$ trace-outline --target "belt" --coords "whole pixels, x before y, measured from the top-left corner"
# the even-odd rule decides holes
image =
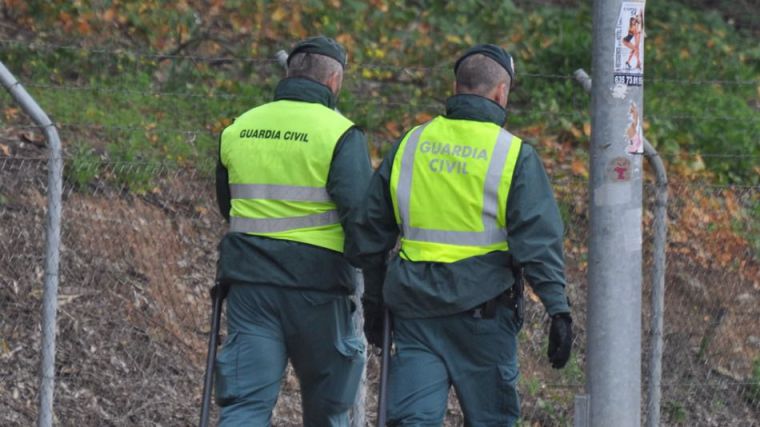
[[[490,319],[495,316],[497,307],[501,305],[505,306],[513,310],[517,308],[520,297],[515,289],[515,285],[495,297],[470,310],[469,312],[473,317],[478,318]]]

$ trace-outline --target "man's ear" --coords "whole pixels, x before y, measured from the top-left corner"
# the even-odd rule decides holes
[[[504,82],[498,84],[494,92],[494,98],[493,96],[494,101],[504,108],[506,108],[508,101],[509,89],[506,83]]]
[[[502,83],[503,87],[504,99],[504,107],[505,109],[508,104],[509,96],[510,92],[510,88],[509,84],[505,83]]]
[[[337,96],[342,86],[342,80],[343,76],[341,72],[337,71],[332,73],[328,79],[327,86],[332,90],[333,94]]]

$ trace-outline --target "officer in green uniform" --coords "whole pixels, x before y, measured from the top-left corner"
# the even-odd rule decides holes
[[[239,116],[221,135],[216,181],[217,197],[221,214],[229,221],[229,230],[219,245],[218,280],[227,285],[227,338],[216,360],[216,400],[221,409],[220,426],[270,426],[271,418],[288,358],[294,367],[302,392],[303,425],[319,427],[348,425],[348,411],[355,400],[365,359],[365,346],[362,337],[355,334],[351,319],[353,309],[348,296],[354,291],[353,270],[344,254],[344,243],[352,240],[344,231],[348,217],[360,205],[372,172],[365,136],[361,130],[334,109],[347,59],[343,47],[330,38],[316,37],[298,43],[289,55],[287,77],[278,83],[273,101],[252,109]]]
[[[388,417],[392,425],[435,426],[443,423],[450,386],[455,387],[468,426],[512,426],[520,416],[516,386],[518,374],[517,335],[522,325],[521,312],[520,267],[551,317],[548,358],[555,368],[562,368],[569,358],[572,339],[570,309],[565,293],[562,221],[546,174],[534,149],[502,128],[506,118],[507,97],[515,74],[512,56],[496,45],[478,45],[465,52],[454,67],[456,78],[455,95],[447,100],[446,114],[410,130],[390,152],[372,178],[364,205],[352,227],[357,227],[357,238],[349,251],[367,271],[384,272],[386,255],[401,236],[399,254],[390,259],[385,279],[368,281],[365,296],[365,333],[371,344],[380,345],[383,303],[392,311],[394,350],[390,365]]]

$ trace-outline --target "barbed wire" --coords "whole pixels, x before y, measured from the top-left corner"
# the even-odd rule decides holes
[[[216,165],[216,158],[210,158],[202,159],[181,165],[172,162],[143,160],[122,160],[97,158],[97,159],[82,161],[76,169],[85,169],[91,165],[99,167],[109,171],[117,171],[136,170],[153,172],[157,178],[163,178],[165,173],[180,177],[183,172],[192,172],[201,181],[206,178],[198,174],[198,170],[203,170]],[[670,183],[671,186],[680,187],[737,190],[760,190],[760,185],[730,183],[726,184],[715,183],[707,180],[703,181],[693,181],[686,183]],[[5,168],[7,164],[17,162],[23,164],[27,162],[44,165],[49,159],[43,156],[6,156],[0,155],[0,169]],[[78,158],[74,155],[68,154],[63,156],[64,161],[71,161]],[[704,157],[705,155],[698,153],[683,153],[694,157],[699,156]],[[584,181],[588,179],[577,175],[575,179]],[[739,159],[747,156],[738,154],[734,156]]]
[[[654,83],[663,83],[683,85],[710,85],[714,84],[721,85],[755,86],[760,84],[760,80],[738,80],[716,79],[682,79],[666,77],[650,77],[652,76],[643,78],[645,82]]]
[[[122,125],[107,125],[96,123],[88,123],[54,122],[55,126],[60,130],[65,131],[69,129],[109,130],[114,131],[137,132],[154,132],[171,133],[187,135],[193,135],[201,133],[209,133],[213,135],[218,135],[218,133],[210,129],[203,129],[199,128],[193,129],[178,129],[154,126],[148,124],[132,125],[134,124]],[[15,127],[18,129],[40,129],[35,125],[23,125]]]
[[[701,153],[697,152],[692,154],[694,156],[698,156],[706,158],[760,158],[760,155],[749,154],[741,153]]]
[[[144,91],[129,89],[116,89],[103,86],[89,86],[59,85],[32,83],[23,85],[29,88],[63,91],[87,91],[108,93],[115,94],[127,94],[138,95],[146,97],[162,96],[192,98],[210,98],[233,99],[250,99],[251,96],[220,93],[210,93],[196,94],[180,92]],[[417,103],[370,100],[362,101],[363,104],[368,104],[393,107],[428,108],[439,108],[445,105],[442,103]],[[355,95],[366,95],[366,91],[353,90],[348,92]]]
[[[700,157],[741,158],[760,158],[760,155],[748,155],[739,153],[733,154],[718,154],[685,152],[669,155],[660,154],[661,157],[669,157],[676,158],[680,156],[695,157]],[[0,161],[7,162],[24,162],[28,161],[37,162],[47,162],[50,158],[46,156],[6,156],[0,154]],[[161,162],[157,163],[145,160],[103,160],[99,159],[95,162],[106,163],[130,163],[151,165],[151,167],[173,167],[173,163]],[[63,160],[69,160],[73,158],[72,154],[63,155]],[[6,139],[6,141],[14,142],[17,140]],[[386,141],[390,142],[391,140]]]
[[[151,130],[185,134],[190,133],[198,133],[198,131],[193,129],[185,130],[181,130],[165,128],[156,128],[146,129],[144,125],[106,125],[94,123],[58,122],[54,120],[54,124],[60,128],[74,128],[120,130],[127,131],[136,130],[146,131]],[[442,112],[445,107],[444,103],[416,103],[402,102],[362,100],[360,104],[382,107],[392,107],[417,111],[418,112],[437,110]],[[507,115],[522,116],[535,115],[549,117],[565,117],[576,118],[580,116],[588,116],[589,112],[569,111],[565,112],[555,111],[546,111],[523,109],[507,108]],[[38,129],[38,126],[32,125],[21,125],[16,128],[23,129]],[[212,130],[204,129],[203,132],[213,132]],[[229,117],[235,117],[237,114]]]
[[[156,52],[143,51],[132,49],[116,48],[112,50],[73,45],[67,45],[44,42],[24,42],[16,40],[0,39],[0,45],[14,45],[40,51],[48,51],[62,50],[79,51],[104,55],[135,57],[150,58],[160,60],[186,60],[200,62],[243,62],[267,64],[277,64],[278,60],[274,58],[260,58],[229,56],[211,56],[180,54],[167,54]],[[406,66],[390,64],[371,63],[358,64],[354,63],[348,65],[366,68],[375,68],[405,70],[428,71],[450,67],[451,63],[447,62],[443,64],[432,66]]]
[[[673,382],[663,382],[660,384],[664,387],[692,387],[699,386],[707,388],[709,387],[728,386],[741,386],[758,385],[758,382],[749,380],[745,381],[729,380],[716,380],[714,381],[701,381],[679,382],[671,381]]]
[[[28,42],[6,39],[0,39],[0,45],[25,47],[33,50],[50,51],[61,50],[82,51],[95,54],[118,56],[152,58],[160,61],[167,60],[184,60],[198,62],[240,62],[258,64],[278,64],[278,59],[229,56],[212,56],[181,54],[170,54],[121,48],[107,49],[73,45],[67,45],[44,42]],[[753,79],[747,80],[712,79],[691,79],[651,76],[644,76],[644,81],[657,84],[662,83],[684,85],[704,85],[713,84],[724,85],[753,86],[760,85],[760,80]],[[373,63],[351,63],[349,67],[372,69],[383,69],[399,71],[412,71],[427,72],[449,68],[453,67],[453,61],[445,61],[439,64],[431,66],[408,65]],[[517,80],[524,78],[574,80],[575,76],[571,73],[566,74],[556,73],[543,73],[527,72],[518,74]]]
[[[156,131],[185,134],[202,133],[214,133],[215,131],[208,129],[188,129],[160,128],[156,127],[148,128],[144,125],[107,125],[95,123],[54,122],[60,128],[76,128],[98,130],[143,131]],[[507,108],[507,114],[514,116],[527,116],[564,117],[569,118],[590,117],[590,113],[586,111],[553,111],[516,108]],[[424,109],[441,111],[445,107],[445,103],[417,103],[371,100],[363,100],[360,104],[382,107],[389,107],[419,110]],[[746,117],[732,116],[698,116],[676,115],[645,114],[645,118],[649,120],[669,119],[674,120],[708,120],[712,119],[723,121],[746,121]],[[39,129],[34,125],[22,125],[14,127],[21,129]],[[757,138],[760,133],[752,133],[752,137]],[[198,112],[198,116],[205,116],[204,112]],[[214,97],[219,95],[210,94],[205,97]],[[228,96],[222,95],[220,97],[226,98]],[[204,97],[202,94],[196,97]],[[715,156],[721,155],[716,152]]]
[[[62,91],[87,91],[114,94],[134,95],[148,97],[212,98],[227,99],[250,99],[250,96],[214,92],[202,93],[150,91],[127,89],[90,85],[84,86],[28,83],[23,85],[29,88]],[[708,114],[716,110],[704,110],[702,115],[673,113],[674,114],[653,114],[645,112],[644,117],[648,120],[688,120],[711,121],[739,121],[746,122],[747,116],[734,116],[722,114]],[[423,102],[400,102],[370,99],[362,99],[361,104],[368,104],[382,107],[405,108],[419,108],[440,109],[446,105],[442,102],[437,103]],[[590,116],[589,111],[542,111],[525,108],[517,108],[509,107],[508,114],[516,115],[537,115],[557,117],[567,117]],[[366,91],[355,91],[349,93],[356,95],[366,95]]]
[[[738,153],[734,154],[717,154],[694,152],[678,152],[680,153],[658,154],[663,158],[669,161],[682,161],[687,159],[712,158],[720,158],[739,161],[743,161],[749,158],[760,158],[760,155],[750,155]],[[13,155],[9,156],[0,155],[0,161],[7,161],[11,162],[16,161],[22,162],[26,161],[41,162],[46,162],[50,159],[46,157],[40,156],[25,157]],[[374,139],[370,139],[374,144],[385,145],[392,145],[396,143],[399,138],[391,138],[382,140]],[[553,150],[540,146],[533,146],[540,153],[545,153]],[[138,160],[134,163],[142,163],[152,165],[156,163],[148,160]],[[13,142],[17,142],[17,139],[0,139],[0,141]],[[71,154],[64,156],[64,160],[69,160],[73,158]],[[106,162],[106,160],[98,159],[92,162]]]
[[[45,51],[65,50],[85,52],[94,54],[120,56],[150,58],[160,60],[188,60],[202,62],[220,62],[224,61],[229,62],[235,61],[239,62],[260,63],[277,63],[276,58],[255,58],[249,57],[245,58],[230,56],[212,56],[173,54],[156,52],[142,51],[134,49],[126,49],[118,47],[111,49],[96,48],[84,46],[58,44],[45,42],[24,42],[16,40],[4,39],[0,39],[0,45],[27,47],[32,50]]]
[[[154,90],[141,90],[107,87],[109,86],[87,85],[48,84],[32,82],[23,84],[25,87],[30,88],[61,91],[85,91],[115,94],[137,95],[147,97],[159,97],[208,98],[235,99],[250,99],[250,95],[239,95],[214,91],[202,93],[196,93]],[[438,108],[446,104],[442,101],[435,103],[426,102],[418,103],[405,102],[381,101],[370,99],[364,102],[369,103],[391,106],[433,107]],[[375,95],[367,94],[373,90],[353,88],[348,90],[344,87],[342,93],[347,92],[353,95],[358,95],[370,98]],[[527,109],[521,109],[508,107],[508,110],[513,113],[535,113],[535,110]],[[567,114],[580,114],[576,109],[573,113],[568,112]],[[551,114],[560,114],[562,113],[552,111]],[[588,114],[586,111],[581,114]],[[703,116],[709,118],[713,116]]]
[[[705,115],[696,115],[674,114],[647,114],[645,109],[644,115],[645,119],[658,119],[681,120],[690,120],[709,121],[713,120],[726,121],[739,121],[746,122],[748,118],[744,116],[712,115],[713,114]],[[757,114],[760,118],[760,113]]]
[[[26,83],[22,85],[28,88],[63,91],[86,91],[107,93],[114,94],[126,94],[139,95],[147,97],[151,97],[155,96],[162,97],[205,98],[237,99],[246,98],[250,99],[251,96],[219,93],[199,93],[177,92],[167,92],[158,90],[154,91],[145,91],[130,89],[116,89],[112,87],[102,86],[92,86],[60,85],[33,83]]]
[[[681,151],[670,153],[659,153],[659,156],[669,161],[682,160],[685,158],[695,159],[699,158],[708,159],[731,159],[739,161],[750,159],[760,159],[760,155],[745,153],[706,153],[698,151]],[[144,125],[122,126],[109,126],[93,124],[66,124],[65,127],[74,129],[81,128],[91,129],[101,131],[123,131],[141,133],[154,131],[167,133],[172,131],[166,129]],[[37,161],[44,162],[48,161],[48,157],[39,156],[31,157],[7,156],[0,155],[0,160],[17,161]],[[216,137],[220,132],[207,129],[188,129],[184,130],[176,130],[175,132],[181,134],[190,136],[205,133],[209,133]],[[9,126],[8,129],[29,130],[38,130],[38,127],[33,125],[23,125],[21,126]],[[380,141],[372,139],[379,144],[392,144],[396,142],[398,138],[391,138]],[[0,137],[0,142],[14,143],[19,141],[19,138],[14,138]],[[535,148],[541,151],[547,151],[540,145]],[[529,138],[526,142],[530,142]],[[145,161],[146,164],[150,162]]]

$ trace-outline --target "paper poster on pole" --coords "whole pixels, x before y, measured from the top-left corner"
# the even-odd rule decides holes
[[[635,102],[631,102],[628,113],[629,122],[626,131],[626,138],[627,144],[626,151],[630,154],[643,154],[644,149],[643,142],[643,135],[641,123],[641,115],[638,107]]]
[[[644,63],[644,16],[645,2],[623,2],[621,8],[615,28],[614,71],[614,83],[629,86],[639,86],[643,85]]]

